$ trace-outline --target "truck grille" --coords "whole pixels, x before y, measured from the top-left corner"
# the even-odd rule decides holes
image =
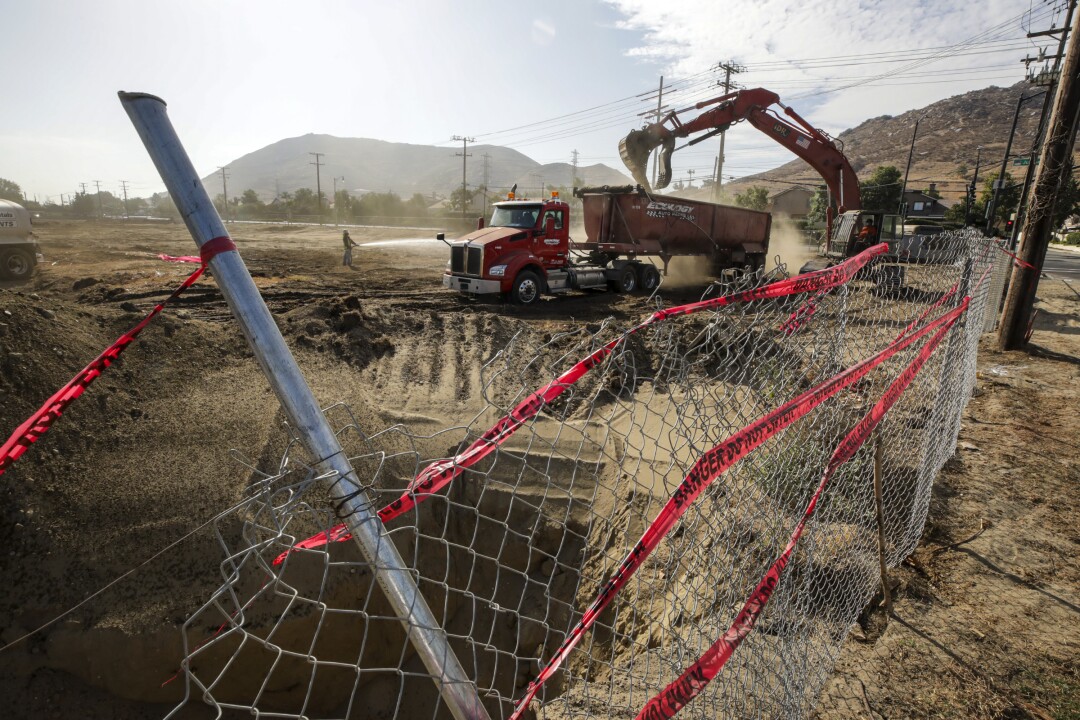
[[[451,273],[464,273],[465,269],[465,247],[461,245],[453,245],[451,248]]]
[[[482,247],[475,247],[469,246],[467,249],[466,274],[473,275],[480,275],[482,270]]]

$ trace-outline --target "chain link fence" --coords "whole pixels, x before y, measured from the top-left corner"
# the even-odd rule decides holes
[[[934,477],[953,451],[964,405],[973,387],[978,336],[992,325],[1007,267],[1005,256],[977,232],[957,231],[939,235],[942,251],[932,263],[895,265],[880,256],[827,284],[753,275],[709,288],[703,303],[658,312],[630,331],[608,323],[548,336],[526,328],[493,354],[481,371],[483,407],[435,435],[395,427],[362,428],[345,405],[327,409],[372,504],[447,636],[491,717],[633,718],[723,636],[796,532],[797,543],[746,637],[711,682],[698,684],[679,717],[789,718],[809,716],[851,627],[880,589],[879,554],[895,566],[913,550],[922,532]],[[296,444],[274,468],[252,468],[246,501],[214,526],[222,550],[221,587],[185,622],[181,676],[186,698],[169,716],[328,718],[444,718],[437,685],[413,650],[408,625],[395,615],[347,532],[308,460]],[[911,381],[865,443],[844,440],[901,376]],[[833,453],[846,442],[853,452],[816,494]],[[880,547],[874,489],[875,453],[879,459],[884,546]]]

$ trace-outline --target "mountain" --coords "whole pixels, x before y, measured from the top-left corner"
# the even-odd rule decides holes
[[[396,143],[364,138],[344,138],[321,134],[308,134],[304,136],[284,139],[229,162],[227,179],[231,197],[252,188],[265,202],[273,199],[277,192],[292,192],[299,188],[316,189],[315,153],[321,153],[321,185],[325,196],[331,197],[335,185],[354,194],[369,191],[392,191],[407,199],[415,193],[445,196],[460,186],[462,179],[462,160],[459,148]],[[468,147],[467,182],[473,188],[483,184],[486,160],[489,188],[508,188],[516,183],[523,190],[539,193],[541,184],[571,186],[573,168],[567,163],[541,164],[512,148],[479,144]],[[631,183],[630,177],[601,164],[577,168],[579,182],[586,185],[615,185]],[[210,189],[220,187],[221,175],[211,174],[202,179]]]
[[[891,165],[905,171],[916,121],[920,118],[908,184],[911,189],[925,189],[932,181],[947,200],[962,198],[966,183],[970,182],[981,147],[980,180],[999,171],[1020,93],[1031,95],[1036,90],[1025,81],[1006,88],[993,86],[944,99],[919,109],[910,110],[900,115],[875,117],[841,133],[835,138],[861,180],[866,179],[878,166]],[[726,184],[724,189],[730,196],[753,185],[767,186],[771,194],[799,182],[811,188],[822,184],[821,178],[800,158],[779,167]],[[1010,154],[1028,153],[1034,140],[1042,105],[1042,96],[1023,104]],[[1010,165],[1006,169],[1018,181],[1027,169]]]

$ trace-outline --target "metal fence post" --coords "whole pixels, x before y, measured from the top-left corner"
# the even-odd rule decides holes
[[[447,636],[438,623],[361,487],[350,463],[301,372],[238,253],[226,252],[214,256],[208,264],[225,298],[288,417],[321,473],[336,473],[329,490],[379,584],[395,610],[429,673],[434,677],[444,701],[457,720],[488,719],[488,713],[449,644]],[[150,94],[119,92],[120,100],[166,185],[195,242],[200,248],[212,239],[228,236],[225,228],[169,120],[164,100]]]

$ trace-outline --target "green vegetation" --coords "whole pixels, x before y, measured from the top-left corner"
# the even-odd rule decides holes
[[[902,198],[902,174],[895,166],[879,166],[867,180],[860,182],[860,193],[864,210],[879,211],[894,213],[898,211]]]
[[[766,210],[768,203],[768,189],[758,186],[752,186],[742,193],[735,194],[735,201],[736,205],[753,210],[762,211]]]

